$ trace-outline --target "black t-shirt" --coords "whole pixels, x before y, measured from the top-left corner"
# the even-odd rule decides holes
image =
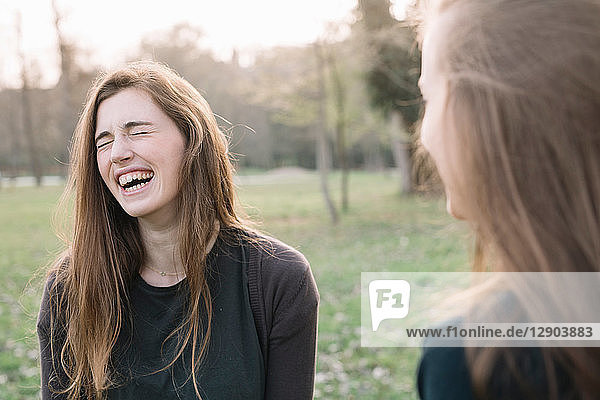
[[[108,399],[191,399],[196,397],[191,376],[191,345],[187,346],[185,354],[171,367],[159,371],[172,361],[178,347],[176,335],[166,340],[184,318],[189,292],[187,278],[171,287],[155,287],[148,284],[138,275],[132,284],[130,292],[130,309],[132,325],[127,317],[113,354],[119,385],[107,392]],[[208,351],[196,375],[199,389],[203,400],[221,399],[225,398],[262,399],[264,394],[264,364],[249,302],[246,268],[241,248],[229,246],[219,239],[207,259],[207,277],[213,304],[213,314],[210,339]],[[206,322],[206,311],[201,308],[204,327]]]

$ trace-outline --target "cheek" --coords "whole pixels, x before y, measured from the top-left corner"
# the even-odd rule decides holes
[[[178,176],[180,175],[182,167],[184,163],[185,151],[185,144],[182,140],[173,150],[170,155],[169,160],[172,166],[172,172]]]
[[[431,136],[429,124],[429,119],[428,121],[427,115],[425,115],[421,123],[420,132],[420,139],[421,143],[426,150],[430,153],[430,146]]]
[[[435,157],[433,153],[434,147],[433,149],[432,143],[433,139],[430,119],[426,111],[421,123],[420,130],[420,140],[421,144],[428,154],[433,160],[435,163]]]
[[[444,146],[442,142],[440,126],[435,120],[431,118],[431,113],[425,114],[421,127],[421,142],[423,146],[427,151],[435,162],[438,169],[442,167],[439,163],[442,163]]]
[[[452,150],[454,143],[452,143],[451,133],[446,123],[440,118],[439,114],[430,113],[425,115],[422,123],[421,134],[421,141],[424,147],[427,151],[434,162],[438,173],[447,191],[454,185],[452,181],[454,165]]]
[[[97,168],[104,182],[108,185],[108,184],[107,180],[110,173],[110,161],[108,160],[108,156],[106,151],[102,152],[97,153],[96,158],[96,162]]]

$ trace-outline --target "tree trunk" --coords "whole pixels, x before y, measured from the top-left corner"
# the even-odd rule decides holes
[[[317,167],[319,171],[321,189],[332,223],[337,225],[338,219],[338,214],[330,194],[328,186],[328,173],[331,156],[327,141],[326,131],[325,88],[325,65],[319,44],[315,43],[314,47],[316,56],[318,71],[318,95],[319,109],[316,133],[317,139]]]
[[[399,111],[392,110],[390,115],[389,122],[389,129],[393,156],[400,178],[400,194],[407,194],[412,191],[411,168],[411,163],[409,151],[410,142],[408,136],[406,127],[402,116]]]
[[[9,177],[13,186],[16,185],[16,178],[19,172],[19,158],[23,151],[20,136],[21,129],[20,106],[18,99],[20,93],[16,92],[10,95],[11,101],[9,105],[9,117],[8,121],[11,143],[11,151],[10,162],[11,168],[9,173]]]
[[[58,44],[58,53],[60,58],[61,74],[58,84],[58,90],[60,95],[59,118],[59,130],[66,143],[68,143],[73,133],[74,127],[74,116],[78,107],[74,99],[74,92],[73,75],[75,70],[74,59],[74,48],[66,39],[61,28],[61,24],[63,17],[56,3],[56,0],[52,0],[51,5],[54,15],[54,22]],[[63,175],[67,177],[68,173],[67,167],[69,155],[66,147],[65,150],[58,155],[61,165],[63,165]]]
[[[335,94],[336,120],[336,131],[337,157],[341,172],[341,187],[342,211],[348,211],[348,191],[349,169],[347,160],[346,139],[346,123],[345,108],[346,96],[345,98],[346,89],[338,70],[334,54],[332,52],[329,57],[330,70]]]
[[[29,89],[29,79],[27,71],[26,58],[22,46],[21,16],[17,13],[17,42],[20,56],[22,85],[21,91],[22,125],[23,133],[26,140],[28,152],[29,152],[31,172],[35,178],[37,186],[41,186],[42,180],[42,170],[38,152],[37,149],[32,127],[32,116],[28,93]]]
[[[42,170],[38,152],[32,130],[32,117],[31,108],[29,102],[28,89],[25,84],[21,90],[22,122],[22,127],[24,135],[26,139],[30,160],[30,165],[32,173],[35,178],[37,186],[41,186],[42,180]]]

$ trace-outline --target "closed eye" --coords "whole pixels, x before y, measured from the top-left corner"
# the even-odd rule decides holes
[[[112,142],[114,139],[113,135],[108,131],[103,131],[96,136],[95,141],[96,146],[97,150],[99,150]]]
[[[100,143],[97,143],[96,148],[97,146],[97,150],[99,150],[103,148],[109,144],[110,144],[114,141],[112,139],[108,139],[108,140],[101,141]]]
[[[141,131],[137,132],[133,132],[129,134],[133,136],[137,135],[141,135],[148,134],[151,132],[144,131]]]

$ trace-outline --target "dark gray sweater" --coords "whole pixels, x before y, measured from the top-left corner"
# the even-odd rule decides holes
[[[319,297],[316,285],[308,263],[302,254],[277,240],[266,236],[254,236],[255,242],[242,235],[240,245],[246,264],[249,299],[257,334],[265,370],[264,383],[264,399],[311,399],[313,395],[316,351],[317,317]],[[42,387],[42,399],[66,399],[66,395],[58,395],[51,392],[48,387],[49,379],[53,374],[59,383],[66,384],[68,380],[60,365],[60,353],[64,339],[60,325],[55,332],[54,343],[50,344],[50,313],[54,308],[50,301],[49,289],[53,287],[52,275],[46,284],[37,326],[41,353]]]

